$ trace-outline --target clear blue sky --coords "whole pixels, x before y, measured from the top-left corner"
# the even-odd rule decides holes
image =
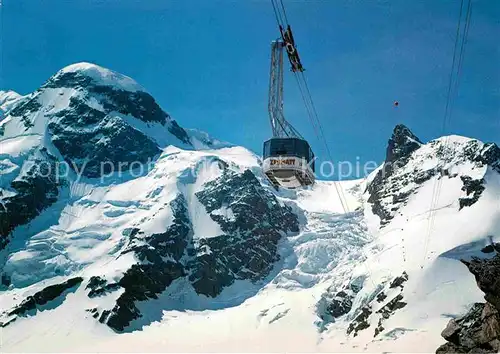
[[[262,142],[271,136],[267,113],[267,99],[270,43],[278,34],[270,0],[183,1],[179,0],[110,0],[106,1],[72,0],[3,0],[2,21],[2,67],[0,73],[0,89],[12,89],[23,94],[33,91],[60,68],[79,61],[89,61],[129,75],[145,87],[182,126],[202,129],[221,139],[245,146],[260,153]],[[428,140],[440,136],[460,0],[378,1],[366,0],[284,1],[288,17],[292,26],[318,112],[335,159],[355,161],[358,155],[362,161],[383,159],[387,140],[397,122],[407,124],[421,139]],[[496,142],[500,140],[500,0],[474,0],[471,23],[459,93],[455,103],[449,132]],[[308,120],[293,77],[287,71],[285,79],[285,114],[310,142],[319,156],[324,157]],[[398,109],[393,108],[393,100],[401,102]]]

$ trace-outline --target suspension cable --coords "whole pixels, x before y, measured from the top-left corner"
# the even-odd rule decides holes
[[[311,109],[308,113],[313,126],[317,126],[316,134],[319,141],[323,143],[325,152],[330,161],[333,161],[332,154],[325,137],[323,128],[320,120],[309,89],[305,75],[302,71],[298,76],[298,82],[302,81],[306,90],[306,96],[309,103]],[[346,214],[350,212],[346,198],[342,187],[338,185],[338,181],[334,181],[333,183],[340,201],[343,209]]]
[[[323,129],[308,86],[307,81],[303,72],[299,73],[301,74],[294,73],[295,78],[306,109],[307,115],[318,140],[323,143],[325,152],[330,161],[333,161],[331,152],[327,143]],[[283,2],[283,0],[271,0],[276,19],[278,26],[283,27],[286,23],[288,26],[288,20]],[[333,181],[335,189],[345,214],[350,212],[344,192],[342,187],[338,185],[338,181]],[[284,17],[285,21],[282,21]]]
[[[283,12],[284,18],[286,22],[287,26],[289,24],[285,9],[283,2],[283,0],[280,0],[281,7]]]
[[[282,16],[281,11],[277,3],[277,0],[273,0],[271,0],[276,19],[279,27],[284,27],[284,26],[287,22],[283,21],[283,17]],[[282,2],[281,5],[282,6],[283,6]],[[276,5],[275,2],[275,1],[276,1]]]
[[[451,122],[454,99],[457,93],[460,82],[463,64],[464,53],[466,47],[471,18],[472,4],[471,0],[468,0],[468,4],[465,17],[465,23],[462,37],[461,35],[461,25],[464,1],[465,0],[461,0],[461,2],[456,34],[451,72],[450,72],[447,98],[443,120],[443,135],[445,135],[448,124]],[[436,214],[435,208],[437,207],[441,193],[442,183],[442,178],[438,178],[434,183],[430,209],[429,210],[429,221],[424,246],[424,251],[421,267],[422,269],[427,255],[431,235],[434,227]],[[444,153],[447,149],[450,141],[450,137],[446,136],[443,143]],[[461,38],[461,43],[458,55],[458,60],[457,69],[455,66],[460,36]],[[453,81],[453,76],[456,70],[456,77]]]

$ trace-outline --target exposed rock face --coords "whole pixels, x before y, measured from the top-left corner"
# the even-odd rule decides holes
[[[97,80],[84,70],[68,71],[63,70],[51,78],[34,93],[22,99],[9,111],[9,115],[21,120],[26,132],[34,126],[33,117],[38,114],[48,121],[47,127],[52,141],[71,168],[78,172],[82,171],[82,175],[91,178],[128,168],[132,162],[145,164],[161,152],[157,142],[138,128],[150,125],[165,128],[165,136],[169,133],[180,142],[191,147],[191,142],[187,132],[183,129],[166,113],[159,106],[151,95],[141,90],[126,90],[119,86]],[[95,66],[94,70],[101,70],[108,75],[114,75],[111,71]],[[46,102],[56,102],[61,108]]]
[[[4,248],[7,244],[9,235],[15,227],[25,224],[37,216],[46,208],[54,203],[57,199],[59,192],[59,186],[64,182],[58,179],[56,175],[57,171],[55,158],[47,152],[46,148],[38,148],[23,163],[20,174],[10,183],[10,189],[0,189],[0,250]]]
[[[370,195],[368,201],[372,206],[373,213],[379,216],[381,221],[381,225],[385,225],[394,217],[394,213],[401,205],[405,203],[408,197],[412,194],[413,190],[403,187],[417,183],[421,183],[431,178],[436,173],[432,171],[417,171],[409,169],[405,171],[405,167],[412,158],[412,153],[420,148],[422,144],[418,138],[404,125],[397,125],[388,144],[385,162],[381,170],[379,170],[373,181],[369,184],[367,189]],[[385,204],[383,200],[391,202]]]
[[[391,290],[393,288],[401,287],[402,288],[404,287],[404,283],[408,280],[408,274],[405,272],[404,271],[402,275],[397,277],[391,282],[390,286]]]
[[[467,206],[470,206],[477,202],[485,188],[484,185],[484,179],[474,180],[468,176],[461,176],[461,181],[462,179],[463,185],[462,190],[466,192],[467,197],[461,198],[459,200],[460,209]]]
[[[381,226],[386,225],[406,202],[409,196],[415,194],[423,183],[436,176],[440,179],[460,177],[463,183],[463,189],[465,196],[459,199],[459,209],[473,205],[478,201],[485,188],[484,179],[456,173],[450,173],[449,167],[472,162],[477,168],[488,167],[500,172],[500,148],[494,143],[484,144],[476,140],[453,137],[446,137],[424,144],[406,127],[398,124],[395,128],[387,148],[385,163],[378,171],[366,188],[369,195],[368,201],[371,205],[373,213],[379,216]]]
[[[498,172],[500,173],[500,147],[494,143],[488,143],[483,146],[481,150],[473,155],[474,161],[490,166]]]
[[[77,278],[72,278],[62,283],[49,286],[31,296],[29,296],[19,305],[12,309],[8,311],[7,316],[22,316],[27,314],[30,310],[35,310],[39,307],[47,304],[63,295],[64,293],[77,286],[84,280],[80,277],[75,277]],[[0,327],[3,327],[11,323],[15,320],[15,317],[9,321],[5,323],[0,323]]]
[[[106,279],[104,279],[98,276],[92,276],[89,280],[88,285],[87,283],[86,289],[90,289],[88,295],[90,298],[97,297],[118,289],[121,286],[117,283],[113,283],[109,284]]]
[[[441,334],[448,342],[437,349],[436,353],[497,353],[500,349],[500,313],[489,303],[475,303],[466,315],[458,319],[451,320]]]
[[[386,162],[394,162],[403,159],[407,158],[416,150],[423,144],[405,125],[400,124],[395,127],[393,134],[391,138],[388,143],[386,154]]]
[[[451,320],[441,335],[449,342],[437,348],[437,353],[496,353],[500,351],[500,254],[496,254],[493,258],[489,259],[474,258],[469,262],[463,261],[475,277],[479,287],[485,294],[486,303],[475,303],[467,313],[463,317]],[[497,245],[492,245],[493,250]]]
[[[336,292],[334,288],[330,289],[324,294],[322,298],[326,303],[325,313],[324,315],[320,314],[324,321],[329,322],[333,322],[335,318],[338,318],[350,312],[352,308],[353,301],[357,294],[362,288],[360,284],[356,280],[352,281],[340,291]]]
[[[125,272],[117,285],[106,284],[106,281],[100,278],[94,278],[87,287],[92,289],[87,295],[91,297],[116,289],[123,288],[124,292],[119,296],[114,307],[109,310],[104,310],[100,316],[96,314],[100,322],[106,323],[112,328],[121,332],[133,320],[141,316],[139,309],[135,306],[135,302],[154,299],[170,285],[173,280],[185,275],[184,268],[179,261],[182,256],[191,232],[190,222],[187,213],[186,202],[184,196],[180,195],[170,203],[173,214],[173,222],[163,234],[144,235],[139,229],[130,230],[129,237],[129,245],[123,254],[134,252],[140,261]]]
[[[157,144],[142,133],[129,125],[120,117],[112,114],[108,114],[90,107],[83,100],[71,97],[69,107],[54,114],[50,120],[48,127],[52,135],[52,142],[59,150],[70,167],[77,171],[81,171],[85,177],[98,177],[121,169],[125,171],[130,164],[135,161],[145,163],[161,152]]]
[[[343,290],[336,294],[334,298],[328,306],[326,310],[332,317],[336,318],[348,313],[352,307],[352,301],[353,295]]]
[[[282,235],[291,232],[299,232],[298,220],[289,207],[281,206],[277,199],[269,192],[261,186],[259,182],[250,170],[246,170],[243,174],[237,174],[225,168],[224,174],[219,178],[206,184],[204,190],[197,193],[198,199],[205,207],[211,218],[219,224],[224,234],[218,237],[200,239],[198,249],[207,251],[188,264],[191,270],[190,279],[197,292],[210,296],[215,296],[219,294],[223,287],[230,285],[237,279],[249,279],[256,282],[269,274],[275,262],[279,260],[277,245]],[[216,212],[222,208],[229,209],[232,213],[231,217],[221,215]]]
[[[322,297],[319,303],[327,301],[327,306],[318,306],[319,313],[317,314],[323,319],[322,328],[330,323],[335,322],[335,319],[343,317],[346,320],[350,321],[347,328],[347,334],[352,334],[355,338],[359,332],[369,328],[373,318],[378,321],[378,325],[373,332],[375,337],[384,331],[383,322],[389,318],[398,310],[408,305],[403,300],[403,293],[404,285],[408,279],[407,273],[403,271],[403,274],[395,278],[391,281],[381,285],[371,294],[368,297],[357,302],[363,304],[353,308],[354,301],[362,288],[359,284],[352,282],[346,286],[340,291],[333,296],[328,294],[334,289],[329,289]],[[393,289],[397,289],[400,291],[395,293]],[[324,313],[320,312],[324,307]],[[386,294],[390,293],[390,297]]]
[[[255,282],[263,279],[269,274],[279,257],[277,250],[278,241],[285,233],[298,231],[298,220],[289,207],[282,206],[274,196],[263,188],[250,170],[240,174],[229,170],[226,165],[224,172],[219,178],[205,184],[203,190],[197,193],[198,200],[204,205],[211,218],[218,223],[224,234],[208,238],[199,237],[193,240],[193,231],[186,198],[180,193],[169,205],[173,213],[173,222],[163,234],[147,234],[137,228],[127,230],[129,244],[123,254],[133,252],[139,261],[130,268],[117,283],[109,283],[101,277],[92,277],[87,286],[89,297],[104,296],[119,289],[125,290],[118,298],[114,307],[101,312],[97,309],[89,309],[93,316],[117,331],[122,331],[134,320],[142,316],[136,302],[157,298],[176,279],[186,276],[196,293],[211,297],[219,295],[224,288],[233,284],[235,280],[248,280]],[[220,214],[221,209],[230,210],[230,217]]]
[[[500,310],[500,254],[496,254],[495,257],[488,259],[473,258],[470,262],[463,261],[463,262],[474,276],[479,287],[485,294],[485,299],[489,302],[496,308]]]
[[[394,298],[380,309],[376,311],[383,316],[379,320],[377,328],[375,330],[374,336],[376,336],[384,330],[384,328],[382,325],[384,320],[386,320],[396,311],[404,307],[408,304],[403,301],[403,295],[400,293]]]
[[[32,122],[28,118],[29,113],[34,113],[38,111],[42,108],[42,104],[38,100],[37,96],[31,96],[24,99],[12,109],[9,113],[11,116],[20,117],[23,123],[26,130],[27,130],[33,126]]]
[[[365,305],[365,306],[361,308],[361,312],[349,325],[347,329],[347,334],[352,334],[350,333],[354,332],[352,335],[357,336],[359,331],[369,328],[370,325],[368,320],[369,320],[370,315],[373,313],[372,309],[370,305]]]
[[[104,106],[106,114],[113,111],[132,116],[145,122],[156,122],[165,124],[170,117],[160,108],[152,96],[145,92],[141,91],[127,91],[119,88],[101,84],[83,72],[75,71],[71,72],[64,72],[49,79],[41,88],[71,88],[77,90],[84,90],[91,94],[95,94],[94,97],[99,98],[98,95],[103,96],[98,102]],[[183,137],[188,138],[185,134]]]
[[[66,72],[55,76],[43,85],[41,89],[58,88],[70,88],[78,91],[80,95],[71,97],[68,106],[62,110],[50,115],[48,127],[52,135],[52,141],[72,168],[83,171],[83,175],[89,177],[98,177],[104,174],[126,168],[133,162],[145,163],[161,152],[156,142],[151,139],[139,130],[135,129],[123,116],[127,116],[145,123],[158,123],[168,127],[168,131],[184,143],[189,145],[190,141],[186,132],[160,108],[152,96],[142,91],[129,91],[110,86],[100,84],[90,77],[80,72]]]

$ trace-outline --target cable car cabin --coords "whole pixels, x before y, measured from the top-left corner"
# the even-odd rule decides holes
[[[288,189],[294,189],[303,186],[311,185],[315,182],[314,169],[314,155],[307,141],[297,138],[272,138],[264,143],[263,155],[264,159],[263,164],[263,168],[264,172],[276,188],[281,187]]]

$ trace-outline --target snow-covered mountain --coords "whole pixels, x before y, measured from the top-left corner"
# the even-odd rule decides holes
[[[81,62],[62,69],[31,95],[0,95],[3,118],[0,124],[0,234],[2,351],[330,351],[434,351],[448,340],[441,352],[475,350],[498,351],[500,295],[498,243],[500,239],[500,150],[496,145],[454,135],[423,143],[403,125],[397,126],[388,144],[386,162],[365,179],[338,183],[347,197],[349,212],[344,212],[332,182],[319,181],[314,187],[299,191],[274,191],[262,172],[260,158],[246,149],[216,140],[203,132],[183,128],[158,106],[153,97],[132,79],[96,65]]]

